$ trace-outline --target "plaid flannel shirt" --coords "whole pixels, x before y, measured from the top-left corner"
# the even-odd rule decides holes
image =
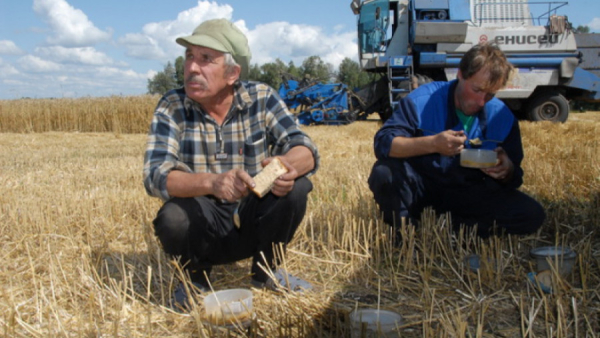
[[[256,82],[238,82],[235,87],[233,105],[221,126],[216,121],[202,110],[199,104],[187,97],[183,88],[170,91],[163,96],[156,107],[148,136],[144,162],[144,185],[148,194],[166,200],[170,198],[166,188],[167,175],[173,170],[179,170],[190,173],[223,173],[232,169],[243,169],[253,176],[262,169],[261,161],[270,156],[282,155],[295,146],[306,146],[312,151],[316,166],[308,175],[315,173],[319,165],[319,156],[316,146],[307,134],[301,131],[293,116],[289,112],[286,105],[272,88],[264,84]]]

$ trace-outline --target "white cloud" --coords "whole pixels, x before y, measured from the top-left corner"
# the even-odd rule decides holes
[[[308,57],[317,55],[325,62],[337,67],[346,56],[356,60],[357,52],[354,33],[342,33],[342,26],[336,26],[334,34],[326,35],[320,27],[315,26],[292,24],[285,22],[274,22],[258,26],[250,31],[243,20],[234,22],[238,28],[247,35],[252,54],[251,64],[261,64],[273,62],[278,58],[285,62],[293,61],[296,65],[300,65]],[[150,60],[157,60],[163,62],[172,61],[183,53],[182,47],[176,44],[175,38],[191,34],[198,24],[209,19],[224,18],[231,20],[233,13],[233,8],[228,5],[220,5],[215,2],[203,1],[198,1],[197,6],[179,13],[174,20],[149,23],[143,26],[141,32],[126,34],[118,39],[118,43],[126,48],[128,56],[139,59]]]
[[[39,73],[40,72],[52,72],[59,71],[63,68],[60,64],[50,61],[44,60],[36,56],[31,55],[27,55],[19,58],[17,62],[22,69],[29,72]]]
[[[146,92],[147,79],[148,73],[137,73],[131,70],[114,67],[105,67],[83,66],[74,65],[69,67],[63,67],[59,70],[54,72],[34,72],[24,73],[19,77],[3,80],[0,85],[4,83],[5,97],[11,96],[18,97],[24,96],[31,97],[73,97],[90,96],[133,95],[139,95]]]
[[[600,31],[600,18],[594,18],[591,22],[586,25],[590,27],[590,31],[594,31],[596,32]]]
[[[156,22],[149,23],[143,26],[141,33],[135,33],[127,34],[123,37],[118,39],[119,44],[125,46],[128,56],[141,59],[154,59],[164,61],[162,62],[170,61],[183,54],[183,48],[174,42],[177,37],[191,34],[198,24],[209,19],[220,18],[232,19],[233,8],[229,5],[220,5],[215,2],[203,1],[199,1],[197,6],[179,13],[175,20]],[[236,23],[241,29],[245,26],[242,20]]]
[[[283,59],[281,61],[292,60],[298,67],[307,58],[311,56],[318,56],[325,62],[337,67],[345,57],[355,58],[356,54],[356,45],[352,42],[353,34],[349,33],[329,36],[323,33],[321,27],[291,24],[286,22],[274,22],[262,25],[259,25],[253,30],[247,33],[252,52],[252,63],[262,64],[272,62],[277,58]]]
[[[119,44],[125,46],[126,50],[126,55],[134,58],[148,60],[164,60],[169,58],[162,47],[158,43],[155,39],[149,36],[141,34],[126,34],[125,36],[119,39]]]
[[[0,40],[0,55],[20,55],[25,53],[13,42],[14,41],[9,40]]]
[[[342,24],[337,24],[339,25],[335,25],[333,28],[334,31],[337,32],[343,31],[346,27],[346,25]]]
[[[64,0],[34,0],[33,5],[34,11],[46,21],[50,27],[53,34],[47,38],[47,42],[51,44],[57,44],[65,46],[87,46],[109,40],[112,33],[103,31],[99,29],[88,19],[87,15],[80,10],[73,7]]]
[[[146,74],[146,79],[153,79],[156,74],[157,74],[159,73],[155,70],[149,70]]]
[[[108,57],[105,53],[97,51],[94,47],[84,47],[68,48],[60,46],[53,46],[51,47],[39,47],[35,49],[36,53],[45,58],[60,63],[71,63],[89,65],[115,65],[116,63],[112,58]],[[126,64],[120,61],[120,65],[125,66]]]
[[[94,72],[97,72],[97,77],[100,79],[117,79],[126,83],[131,83],[131,81],[135,81],[146,80],[146,74],[141,74],[134,71],[130,69],[122,69],[114,67],[98,67],[94,69]],[[144,87],[147,83],[143,83]]]
[[[18,75],[19,71],[14,67],[12,65],[5,62],[0,58],[0,78],[9,77],[9,76]]]

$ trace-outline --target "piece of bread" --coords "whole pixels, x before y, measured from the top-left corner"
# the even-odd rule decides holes
[[[275,157],[271,161],[266,167],[253,178],[255,183],[255,188],[250,188],[258,197],[262,197],[268,193],[271,189],[275,180],[280,176],[288,172],[288,168],[278,159],[280,158]]]

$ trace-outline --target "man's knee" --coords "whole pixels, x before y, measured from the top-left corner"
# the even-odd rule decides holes
[[[373,166],[370,175],[368,179],[369,188],[375,193],[379,191],[383,186],[391,184],[392,180],[392,172],[391,168],[387,165],[382,164],[378,162]]]
[[[288,195],[288,199],[293,203],[300,201],[306,200],[309,193],[312,191],[313,187],[312,183],[307,177],[302,177],[294,182],[294,186],[292,190]]]
[[[184,247],[187,239],[190,223],[187,213],[184,208],[177,203],[169,201],[162,206],[153,222],[156,236],[158,237],[166,253],[176,255],[182,253],[178,252]]]
[[[536,201],[533,201],[536,203],[532,203],[531,211],[530,215],[531,217],[530,226],[528,230],[530,234],[538,230],[542,225],[546,218],[546,213],[542,205],[540,204]]]
[[[520,235],[531,234],[538,230],[542,225],[546,218],[546,214],[544,209],[541,204],[528,196],[527,198],[522,200],[520,205],[521,211],[514,221],[501,226],[502,230],[507,233]]]
[[[523,217],[520,221],[520,225],[511,229],[513,233],[526,234],[532,233],[538,230],[542,225],[545,220],[546,216],[545,210],[541,204],[532,197],[522,193],[522,197],[520,200],[519,207],[523,216]]]
[[[306,177],[301,177],[295,182],[295,186],[297,184],[299,185],[298,190],[301,194],[306,195],[312,191],[313,187],[312,182]]]

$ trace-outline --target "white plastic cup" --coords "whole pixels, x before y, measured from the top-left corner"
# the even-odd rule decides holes
[[[564,276],[568,274],[572,271],[577,256],[576,252],[568,247],[554,246],[546,246],[532,249],[530,252],[531,256],[536,259],[536,269],[538,273],[545,270],[551,270],[553,265],[559,274]]]
[[[204,298],[204,306],[206,315],[206,319],[209,323],[219,325],[228,325],[247,322],[251,320],[252,314],[252,292],[247,289],[231,289],[214,292],[208,295]]]
[[[355,338],[388,337],[394,337],[398,335],[396,329],[402,322],[402,318],[399,314],[390,311],[373,309],[358,309],[350,313],[351,333],[351,337]]]

